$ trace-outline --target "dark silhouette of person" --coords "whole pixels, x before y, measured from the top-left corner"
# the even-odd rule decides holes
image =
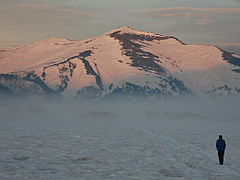
[[[216,147],[218,152],[219,164],[222,165],[223,165],[224,159],[224,154],[226,146],[225,140],[222,139],[223,136],[221,135],[219,135],[219,138],[216,142]]]

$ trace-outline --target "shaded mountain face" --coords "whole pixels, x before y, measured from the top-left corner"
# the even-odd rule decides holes
[[[240,56],[229,53],[214,46],[196,45],[186,45],[175,37],[167,36],[144,32],[132,29],[128,27],[122,27],[93,38],[81,41],[72,41],[62,38],[52,38],[43,40],[30,45],[18,48],[3,50],[0,51],[0,92],[7,94],[16,94],[20,96],[37,96],[52,97],[72,99],[106,99],[125,98],[130,99],[134,98],[153,99],[169,96],[190,95],[217,95],[240,94]]]

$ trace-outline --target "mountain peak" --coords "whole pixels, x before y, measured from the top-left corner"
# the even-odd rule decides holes
[[[118,29],[125,30],[135,30],[129,26],[123,26]]]
[[[105,34],[111,34],[115,32],[119,32],[121,34],[126,34],[124,33],[133,34],[143,35],[156,36],[161,36],[161,35],[153,33],[143,31],[135,29],[129,26],[124,26],[120,27],[116,29],[110,31]]]

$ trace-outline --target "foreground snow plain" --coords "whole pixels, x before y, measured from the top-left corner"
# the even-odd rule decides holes
[[[67,104],[56,107],[56,104],[38,104],[34,103],[24,104],[19,102],[1,104],[0,133],[0,180],[39,179],[49,180],[58,179],[85,179],[89,180],[104,179],[124,180],[139,179],[145,180],[160,179],[166,180],[175,179],[240,179],[240,123],[239,114],[237,110],[238,100],[224,101],[217,101],[213,103],[195,103],[193,108],[192,102],[177,101],[173,103],[147,104],[130,103],[126,104],[110,105],[99,104],[94,106],[85,104],[76,106]],[[216,139],[221,132],[227,143],[225,162],[223,166],[218,165],[217,153],[215,146]],[[11,105],[12,113],[8,112]]]

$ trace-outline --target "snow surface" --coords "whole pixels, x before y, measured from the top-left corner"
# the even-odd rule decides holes
[[[240,177],[240,170],[239,151],[240,145],[239,141],[240,135],[234,136],[228,136],[227,141],[228,148],[225,157],[225,164],[222,166],[218,165],[217,157],[217,153],[215,149],[215,134],[176,132],[164,130],[120,129],[68,129],[64,130],[60,129],[52,130],[40,129],[26,130],[21,128],[11,129],[7,129],[1,128],[0,137],[1,137],[0,166],[0,179],[5,180],[34,179],[93,179],[117,179],[121,180],[136,179],[194,179],[198,180],[215,179],[225,179],[238,180]]]
[[[234,54],[232,55],[235,57],[240,58],[240,55]]]
[[[117,31],[121,31],[120,34],[126,33],[166,37],[166,36],[157,35],[153,33],[148,33],[132,29],[126,26],[111,31],[97,37],[82,41],[73,41],[63,38],[55,38],[45,39],[27,46],[7,50],[0,53],[0,73],[7,73],[15,71],[20,71],[34,69],[66,60],[66,59],[77,55],[77,54],[86,50],[90,50],[94,52],[90,59],[90,62],[94,62],[101,63],[101,67],[112,76],[117,74],[110,71],[115,71],[120,68],[118,60],[122,60],[123,62],[119,76],[128,76],[128,73],[136,74],[137,70],[134,73],[134,68],[127,68],[126,61],[131,62],[130,58],[123,55],[122,48],[118,41],[113,38],[109,37],[109,34]],[[138,44],[144,43],[149,44],[142,49],[157,55],[158,55],[163,62],[161,65],[171,71],[179,71],[179,69],[185,71],[199,71],[209,69],[225,63],[222,58],[222,52],[214,46],[198,45],[184,45],[177,40],[172,38],[164,40],[154,40],[153,42],[145,41],[137,41]],[[174,60],[178,68],[171,66],[171,59]],[[108,82],[109,76],[105,78]],[[116,79],[120,77],[112,77]]]
[[[198,45],[184,45],[174,39],[169,39],[165,40],[149,42],[150,46],[144,46],[143,50],[147,51],[159,56],[161,61],[161,65],[174,75],[174,76],[183,81],[185,86],[190,89],[195,93],[200,95],[217,87],[222,87],[226,85],[229,87],[240,87],[239,74],[232,71],[235,67],[223,59],[221,50],[220,50],[214,46]],[[216,94],[226,94],[229,92],[225,91],[217,90]],[[236,55],[233,56],[237,57]]]
[[[193,179],[200,180],[214,179],[223,180],[240,180],[240,130],[240,119],[238,110],[239,100],[215,101],[211,100],[202,102],[198,100],[194,103],[181,100],[172,103],[164,102],[157,104],[149,104],[129,103],[117,105],[113,104],[76,104],[72,103],[63,105],[49,103],[40,105],[36,103],[26,105],[26,102],[0,103],[1,118],[0,123],[0,180],[32,179],[37,180],[85,179],[92,180],[100,179],[129,180],[135,179],[150,180],[189,180]],[[220,133],[224,135],[227,145],[225,157],[225,162],[223,166],[218,165],[217,152],[215,146],[216,139]]]

